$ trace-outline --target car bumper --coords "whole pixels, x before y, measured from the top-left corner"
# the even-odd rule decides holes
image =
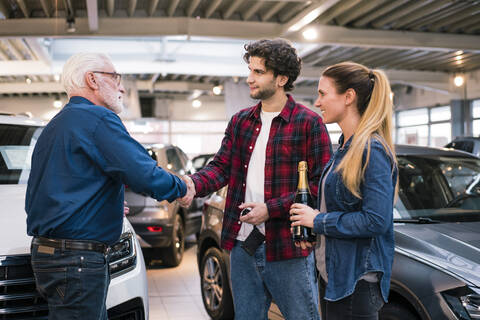
[[[143,308],[143,319],[149,319],[148,285],[147,281],[145,263],[138,239],[135,239],[135,247],[137,258],[135,268],[127,272],[111,278],[106,304],[109,314],[114,319],[142,319],[139,308]],[[138,316],[133,317],[134,313]]]

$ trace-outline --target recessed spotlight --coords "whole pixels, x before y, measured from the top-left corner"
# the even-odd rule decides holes
[[[54,76],[54,80],[58,82],[59,80],[60,82],[60,75],[59,74],[55,74]]]
[[[58,99],[56,99],[53,103],[53,107],[58,109],[62,107],[62,101]]]
[[[460,75],[459,75],[454,78],[454,82],[455,86],[459,87],[463,85],[464,83],[464,77]]]
[[[32,81],[28,76],[25,80],[27,84],[31,84],[32,82]]]
[[[222,92],[222,86],[218,85],[216,87],[215,85],[212,89],[213,94],[216,95],[220,95]]]
[[[200,108],[202,106],[202,102],[200,100],[196,99],[192,101],[192,107],[195,108]]]

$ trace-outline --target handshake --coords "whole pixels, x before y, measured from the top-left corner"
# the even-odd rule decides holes
[[[195,188],[195,186],[192,180],[189,176],[185,175],[181,177],[187,186],[187,191],[184,197],[180,198],[177,199],[178,203],[183,207],[186,208],[190,206],[196,193]]]

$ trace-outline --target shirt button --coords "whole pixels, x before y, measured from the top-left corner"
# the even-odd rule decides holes
[[[82,268],[78,268],[78,272],[82,272]]]
[[[246,168],[247,168],[247,165],[243,166]]]
[[[241,224],[241,221],[238,221],[238,224]]]
[[[256,131],[259,131],[259,128],[257,126]]]
[[[244,183],[243,186],[244,187],[247,185]]]
[[[252,149],[253,147],[254,146],[250,146],[249,149]]]

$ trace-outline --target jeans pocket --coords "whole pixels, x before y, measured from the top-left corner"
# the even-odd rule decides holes
[[[95,252],[84,252],[77,258],[81,260],[79,264],[83,272],[97,272],[105,268],[107,264],[106,258],[103,254]]]
[[[65,299],[67,288],[67,277],[66,275],[67,271],[66,267],[55,268],[41,267],[35,267],[33,268],[34,272],[35,278],[37,288],[41,295],[48,299],[50,305],[61,305]]]

